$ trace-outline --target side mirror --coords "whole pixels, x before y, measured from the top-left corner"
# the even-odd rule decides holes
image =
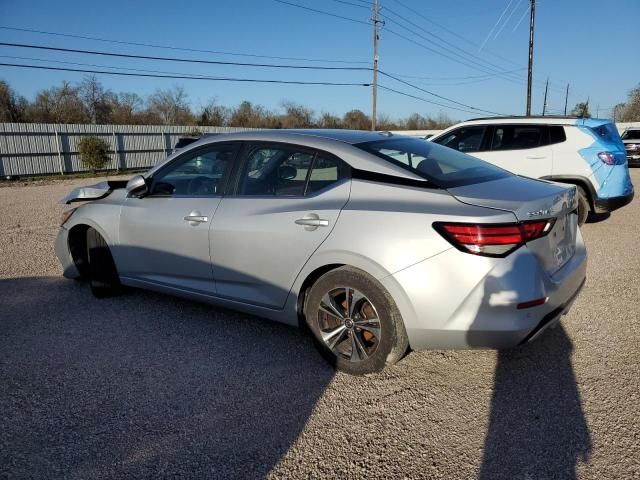
[[[148,184],[147,186],[146,179],[141,175],[136,175],[128,181],[126,186],[127,196],[132,197],[142,198],[149,193]]]

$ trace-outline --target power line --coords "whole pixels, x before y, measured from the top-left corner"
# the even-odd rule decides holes
[[[362,4],[353,3],[345,0],[330,0],[334,2],[343,4],[360,8],[370,9],[371,8],[370,6],[366,6]]]
[[[437,43],[435,45],[445,51],[467,62],[471,62],[476,65],[482,68],[485,73],[489,71],[497,75],[501,75],[500,71],[503,70],[503,67],[483,59],[480,59],[478,56],[463,49],[435,34],[427,30],[423,27],[415,23],[409,19],[386,7],[385,11],[418,29],[442,43],[449,46],[465,55],[466,57],[470,57],[471,59],[466,58],[449,48]],[[434,42],[417,32],[416,32],[392,19],[386,19],[390,22],[404,28],[415,35],[424,40]]]
[[[130,58],[150,60],[179,62],[205,64],[255,67],[268,68],[291,69],[319,70],[346,71],[366,71],[372,69],[369,67],[350,67],[328,66],[295,65],[283,64],[265,64],[242,62],[237,62],[221,61],[198,59],[189,59],[173,57],[165,57],[129,54],[99,51],[75,49],[28,44],[23,44],[0,42],[0,46],[45,50],[105,56],[125,58]]]
[[[465,104],[441,95],[432,92],[405,81],[392,75],[380,70],[379,72],[380,74],[403,84],[428,94],[433,96],[444,100],[467,108],[473,110],[487,113],[491,114],[500,115],[499,113],[482,109]]]
[[[365,25],[369,25],[369,23],[365,21],[360,20],[349,17],[347,17],[316,9],[297,4],[282,0],[273,0],[273,1],[302,9],[329,16]]]
[[[211,81],[226,81],[241,82],[260,83],[283,84],[308,85],[339,86],[357,86],[368,87],[372,85],[368,83],[353,83],[331,82],[309,81],[285,80],[257,79],[230,77],[209,77],[189,75],[165,75],[153,74],[106,71],[87,69],[75,69],[60,67],[55,67],[36,65],[32,65],[5,63],[0,63],[0,66],[58,71],[112,75],[138,77],[164,78],[173,79],[202,80]]]
[[[463,112],[475,114],[479,111],[476,110],[474,111],[456,107],[451,106],[429,100],[419,96],[414,95],[404,92],[382,85],[378,85],[379,88],[398,94],[404,96],[422,101],[431,104],[437,105],[446,108]]]
[[[489,38],[503,18],[504,16],[511,6],[514,0],[510,0],[506,7],[501,14],[497,21],[493,26],[489,32],[487,36],[482,43],[480,47],[480,50],[482,50],[486,44]]]
[[[287,60],[313,62],[340,63],[355,64],[368,64],[370,62],[326,59],[280,56],[274,56],[234,52],[171,46],[166,45],[118,40],[82,35],[23,28],[4,26],[0,26],[0,29],[38,34],[71,38],[103,42],[115,44],[138,46],[179,51],[203,53],[208,53],[221,55],[273,59],[276,60]]]

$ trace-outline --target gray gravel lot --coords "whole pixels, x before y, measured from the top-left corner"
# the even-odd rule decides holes
[[[564,478],[616,479],[640,478],[640,200],[583,229],[590,255],[588,283],[573,308],[559,326],[534,343],[510,352],[474,351],[415,352],[383,374],[362,378],[338,374],[326,366],[307,338],[295,329],[245,315],[142,291],[131,291],[115,299],[94,300],[85,284],[63,278],[52,248],[62,207],[55,203],[72,187],[92,182],[85,179],[0,189],[0,478],[129,478],[152,477],[233,478],[436,478],[531,479]],[[640,186],[640,170],[631,171],[635,185]]]

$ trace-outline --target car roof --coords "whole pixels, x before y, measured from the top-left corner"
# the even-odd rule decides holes
[[[288,143],[326,151],[344,160],[354,168],[382,174],[398,176],[424,182],[424,178],[415,173],[408,171],[381,158],[358,148],[357,144],[378,140],[389,140],[393,138],[405,138],[417,140],[413,137],[394,135],[389,132],[375,132],[355,130],[283,129],[263,130],[255,129],[246,131],[220,134],[215,136],[205,135],[198,140],[178,150],[149,170],[146,175],[151,175],[178,156],[212,143],[239,141],[254,142],[267,142]]]
[[[459,124],[503,124],[507,123],[514,124],[538,124],[561,125],[575,125],[596,126],[608,123],[612,123],[612,120],[608,119],[589,118],[570,116],[503,116],[501,117],[486,117],[470,119]]]

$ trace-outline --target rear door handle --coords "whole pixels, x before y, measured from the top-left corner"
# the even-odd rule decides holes
[[[329,221],[325,219],[306,218],[303,218],[295,220],[295,223],[299,225],[316,227],[323,226],[325,227],[329,225]]]
[[[548,157],[545,155],[530,155],[525,158],[530,159],[543,159]]]
[[[187,221],[190,225],[195,226],[201,223],[205,223],[208,222],[208,217],[203,215],[198,211],[192,211],[190,214],[184,217],[184,220]]]
[[[296,225],[302,225],[306,231],[313,231],[320,227],[325,227],[329,226],[329,221],[325,219],[321,219],[317,214],[313,213],[308,213],[302,218],[295,220]]]

